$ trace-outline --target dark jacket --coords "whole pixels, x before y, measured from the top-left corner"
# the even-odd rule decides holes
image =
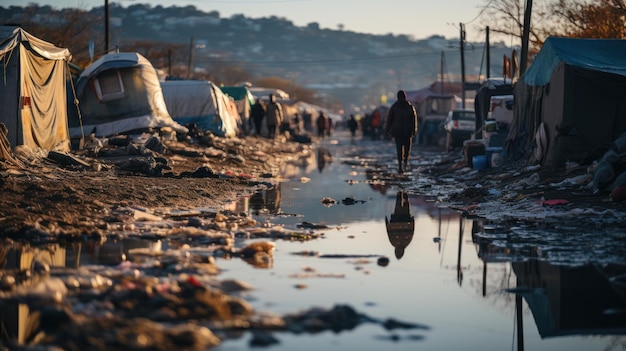
[[[398,100],[390,107],[386,120],[385,132],[393,137],[413,137],[417,134],[418,118],[417,112],[414,107],[410,102],[406,100],[406,95],[402,94],[398,94]]]
[[[265,109],[263,105],[257,100],[251,109],[251,116],[253,120],[259,121],[263,119],[265,115]]]

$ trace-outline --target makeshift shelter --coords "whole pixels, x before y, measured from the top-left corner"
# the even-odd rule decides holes
[[[551,167],[560,167],[568,160],[586,164],[603,154],[608,148],[610,143],[626,131],[626,40],[612,39],[583,39],[550,37],[546,41],[530,67],[520,78],[514,88],[515,102],[513,123],[507,142],[507,153],[518,157],[527,156],[533,161]]]
[[[188,133],[187,129],[173,120],[167,110],[156,71],[150,62],[144,57],[138,53],[132,52],[106,54],[94,62],[81,73],[75,84],[76,95],[79,101],[78,110],[72,99],[68,99],[70,136],[74,138],[93,132],[99,137],[104,137],[122,133],[129,133],[154,128],[170,127],[179,133]]]
[[[174,120],[182,124],[194,124],[202,130],[209,131],[218,136],[232,137],[237,135],[239,126],[241,122],[234,100],[227,95],[223,93],[219,87],[210,81],[196,80],[173,80],[161,82],[161,85],[167,108],[170,112]]]
[[[30,34],[19,27],[11,26],[0,26],[0,57],[3,67],[0,71],[0,105],[2,109],[0,116],[0,122],[6,126],[8,141],[12,147],[23,145],[32,148],[61,151],[68,151],[70,147],[68,130],[65,83],[67,70],[67,62],[72,58],[68,49],[57,47]]]
[[[251,107],[255,103],[255,99],[249,89],[245,86],[219,86],[222,92],[231,97],[234,101],[237,108],[241,122],[240,128],[242,127],[248,132],[249,123]]]
[[[626,306],[622,290],[609,276],[616,273],[616,267],[606,267],[596,264],[589,264],[577,266],[557,265],[541,260],[531,260],[529,261],[515,261],[511,264],[517,278],[517,286],[516,293],[520,294],[526,301],[531,312],[541,338],[547,338],[571,335],[623,335],[626,331],[626,319],[622,313],[610,313],[614,311],[622,311]]]
[[[513,94],[513,86],[511,80],[507,77],[496,79],[494,78],[485,80],[477,91],[475,97],[474,108],[476,116],[476,125],[477,137],[478,139],[482,138],[482,128],[485,121],[488,117],[491,109],[490,105],[493,97],[496,96],[508,96]]]

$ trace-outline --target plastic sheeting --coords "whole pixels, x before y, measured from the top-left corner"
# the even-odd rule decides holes
[[[549,37],[544,43],[540,51],[537,55],[532,64],[522,77],[525,83],[532,86],[545,85],[549,83],[553,73],[557,66],[562,63],[591,70],[626,76],[626,41],[619,39],[589,39],[567,38]]]
[[[23,145],[30,148],[40,148],[48,150],[68,151],[70,147],[68,130],[65,82],[67,63],[72,57],[68,49],[56,47],[52,44],[35,37],[18,27],[2,26],[0,30],[0,38],[5,38],[0,44],[0,59],[3,65],[0,87],[0,104],[4,112],[0,115],[0,123],[4,123],[8,130],[7,137],[12,147]]]
[[[235,137],[238,133],[238,126],[242,123],[234,101],[212,82],[199,80],[173,80],[161,82],[161,85],[167,107],[175,121],[182,124],[194,124],[199,128],[203,130],[210,131],[217,136],[230,137]]]

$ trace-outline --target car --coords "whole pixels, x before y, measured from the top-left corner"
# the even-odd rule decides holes
[[[446,151],[451,151],[456,146],[462,146],[464,141],[472,138],[476,129],[476,116],[474,110],[466,109],[458,109],[456,110],[450,110],[443,122],[443,127],[446,133],[446,140],[445,145]]]
[[[445,118],[445,115],[431,115],[423,118],[419,118],[419,123],[417,139],[419,145],[428,146],[442,146],[445,139],[445,131],[441,127],[443,122]]]

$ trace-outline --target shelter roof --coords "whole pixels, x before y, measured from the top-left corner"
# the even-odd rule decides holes
[[[137,65],[145,65],[152,66],[150,62],[144,57],[138,53],[134,52],[121,52],[119,53],[110,53],[104,55],[90,65],[81,73],[80,77],[89,77],[102,71],[114,68],[131,67]]]
[[[599,71],[626,76],[626,40],[620,39],[589,39],[549,37],[545,42],[531,65],[521,78],[529,85],[544,85],[548,83],[555,68],[562,63],[591,70]]]
[[[55,60],[63,60],[68,61],[72,58],[69,49],[57,47],[53,44],[38,38],[30,34],[21,28],[16,26],[0,26],[0,57],[12,50],[20,44],[28,41],[30,50],[35,52],[46,59]]]

